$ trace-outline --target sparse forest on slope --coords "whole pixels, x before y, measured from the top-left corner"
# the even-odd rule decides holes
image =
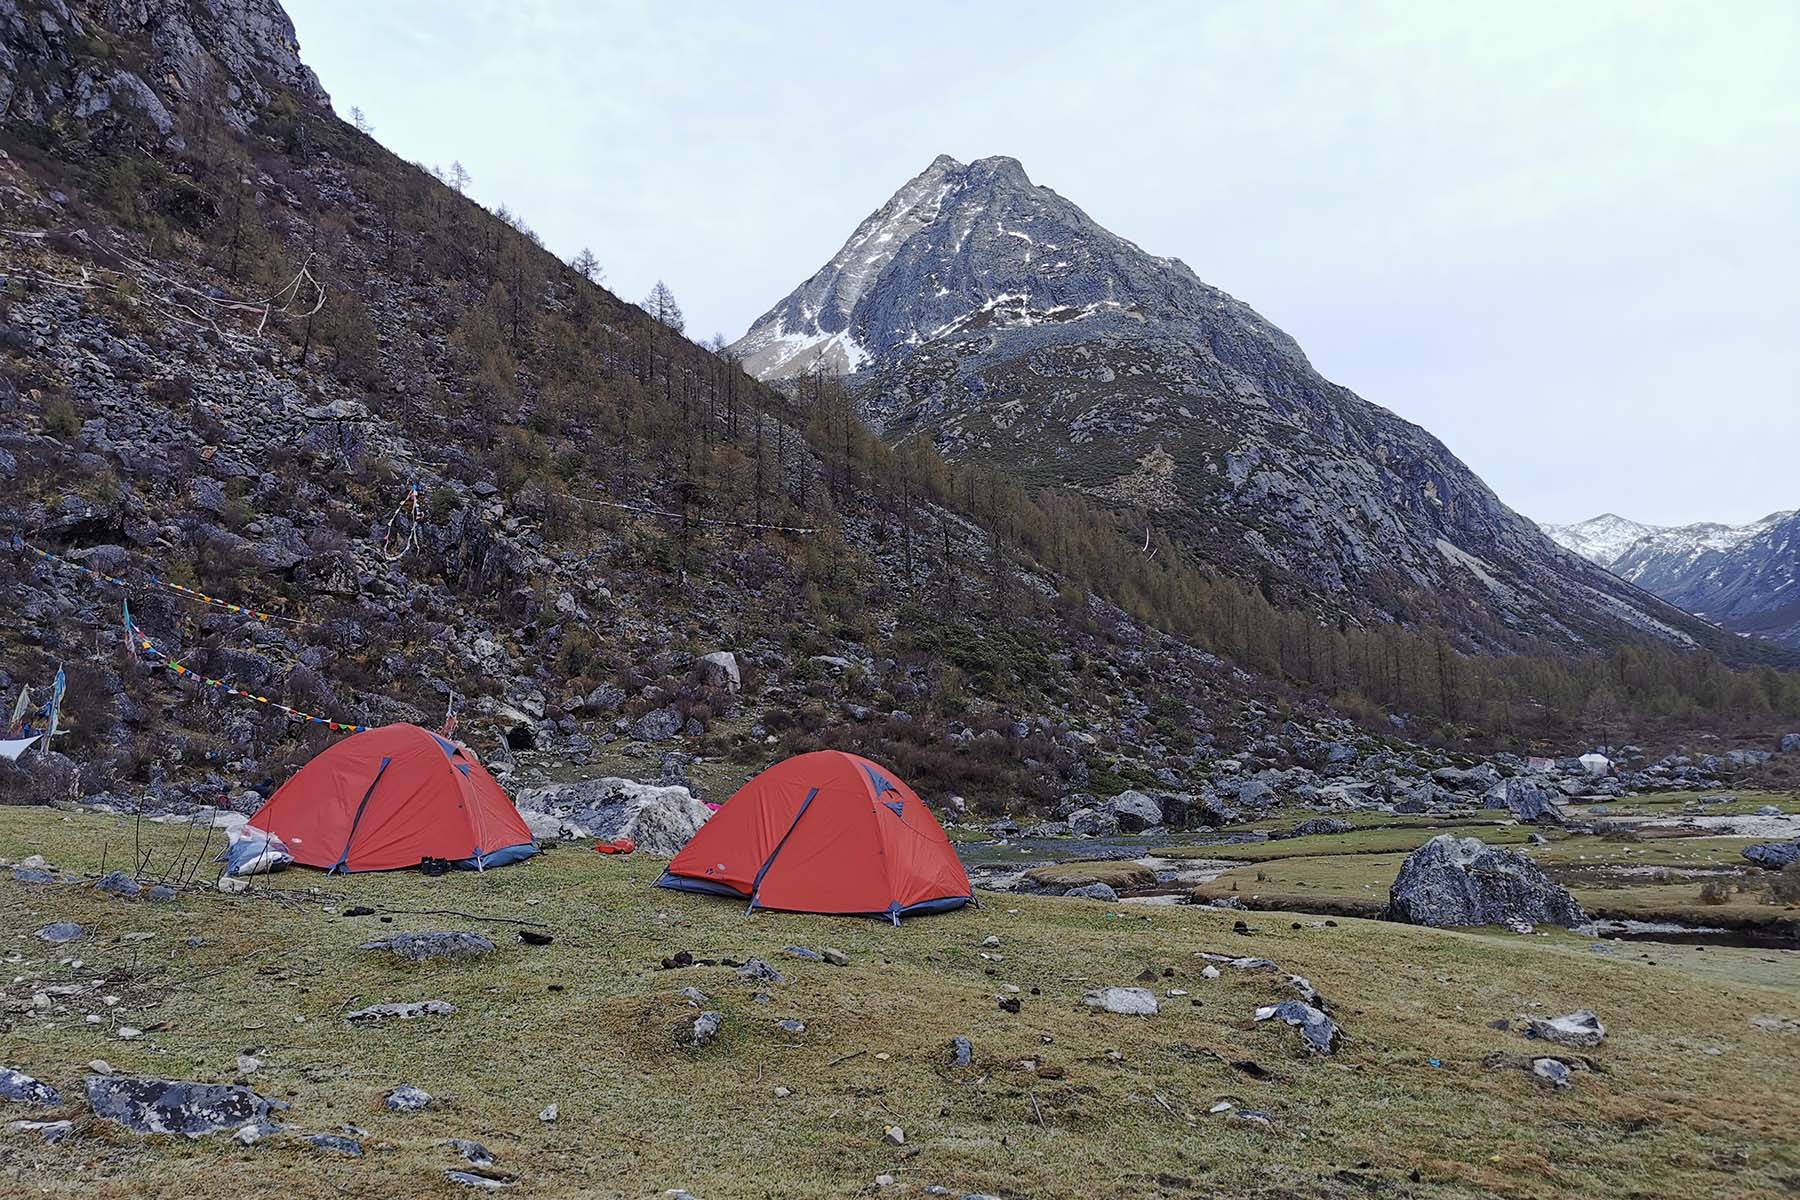
[[[1403,623],[1324,618],[1282,591],[1211,570],[1141,514],[972,463],[950,464],[917,439],[894,451],[859,423],[849,394],[823,378],[786,396],[680,336],[671,292],[660,319],[598,287],[595,256],[560,263],[513,213],[488,213],[459,192],[469,173],[408,165],[331,112],[274,3],[164,6],[153,19],[102,4],[0,3],[5,66],[0,293],[0,521],[37,548],[129,584],[125,589],[24,553],[0,563],[8,620],[0,636],[0,685],[8,694],[70,665],[69,733],[47,776],[5,771],[7,794],[42,800],[50,787],[216,797],[313,754],[331,733],[132,659],[119,603],[128,594],[137,625],[196,674],[338,721],[439,723],[452,708],[484,752],[547,751],[578,768],[619,746],[668,772],[697,757],[743,762],[826,743],[869,749],[927,788],[1004,808],[1080,788],[1194,778],[1214,755],[1281,729],[1294,750],[1343,727],[1326,700],[1395,736],[1527,740],[1583,728],[1594,697],[1653,716],[1741,723],[1800,708],[1792,675],[1730,672],[1708,656],[1626,646],[1611,658],[1473,658],[1432,629],[1427,594],[1396,595]],[[724,648],[739,656],[741,691],[705,671],[697,656]],[[151,577],[273,614],[262,622],[148,582]]]

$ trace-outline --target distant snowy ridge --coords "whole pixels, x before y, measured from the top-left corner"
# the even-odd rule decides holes
[[[1679,526],[1659,526],[1637,523],[1610,513],[1570,525],[1542,525],[1545,534],[1560,545],[1688,611],[1736,631],[1800,647],[1800,511],[1780,511],[1742,526],[1708,522]]]

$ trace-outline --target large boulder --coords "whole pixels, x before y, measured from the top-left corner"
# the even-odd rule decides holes
[[[1392,886],[1385,916],[1390,920],[1437,927],[1538,924],[1573,927],[1587,923],[1589,917],[1564,888],[1552,881],[1533,861],[1517,853],[1485,845],[1478,839],[1442,834],[1408,856]]]
[[[1484,808],[1510,810],[1520,821],[1531,823],[1560,823],[1562,818],[1555,790],[1529,777],[1512,777],[1495,785],[1485,794]]]
[[[660,857],[674,857],[711,814],[686,786],[644,784],[623,778],[607,777],[526,789],[518,794],[515,801],[522,812],[543,812],[580,826],[602,840],[630,837],[642,853]]]
[[[1779,750],[1784,753],[1791,752],[1800,752],[1800,732],[1791,732],[1781,736],[1779,743]]]
[[[709,685],[723,687],[734,694],[741,689],[741,672],[735,655],[729,651],[716,651],[702,656],[696,660],[696,667],[701,679]]]
[[[1135,790],[1127,790],[1114,797],[1107,805],[1107,809],[1117,820],[1119,829],[1126,833],[1136,833],[1163,824],[1163,814],[1160,805],[1148,795]]]
[[[1068,823],[1073,833],[1078,836],[1097,837],[1106,837],[1116,835],[1120,829],[1119,818],[1109,810],[1085,808],[1077,810],[1069,815]]]
[[[1796,841],[1758,844],[1746,847],[1741,851],[1742,856],[1755,865],[1773,870],[1780,870],[1790,865],[1800,862],[1800,839]]]

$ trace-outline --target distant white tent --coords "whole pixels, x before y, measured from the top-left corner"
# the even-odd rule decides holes
[[[1612,762],[1607,756],[1597,753],[1591,753],[1580,756],[1579,761],[1584,769],[1591,775],[1602,776],[1609,774],[1612,768]]]

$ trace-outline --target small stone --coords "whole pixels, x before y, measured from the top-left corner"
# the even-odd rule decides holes
[[[956,1036],[951,1039],[950,1045],[952,1065],[958,1067],[965,1067],[970,1065],[972,1061],[972,1044],[970,1039],[964,1036]]]
[[[1001,944],[999,937],[996,935],[988,935],[981,944],[985,948],[998,948]]]
[[[307,1142],[316,1148],[356,1158],[363,1157],[364,1152],[360,1142],[352,1138],[333,1134],[315,1134],[306,1138]]]
[[[429,1001],[379,1004],[347,1014],[345,1019],[352,1022],[363,1022],[389,1019],[410,1020],[429,1015],[448,1015],[457,1012],[454,1006],[445,1001],[431,1000]]]
[[[117,1036],[122,1040],[134,1040],[142,1036],[142,1031],[136,1028],[127,1026],[121,1026],[117,1031]]]
[[[786,983],[786,978],[761,958],[751,958],[735,970],[741,981],[752,983],[760,982],[774,984]]]
[[[1120,1015],[1150,1016],[1158,1013],[1159,1006],[1155,993],[1143,988],[1107,987],[1086,992],[1082,1001],[1089,1006]]]
[[[1555,1058],[1539,1058],[1532,1061],[1531,1070],[1533,1075],[1553,1088],[1562,1089],[1570,1086],[1570,1071],[1567,1065]]]
[[[262,1068],[263,1063],[261,1059],[249,1054],[238,1054],[235,1062],[237,1073],[242,1076],[253,1074]]]
[[[1526,1036],[1573,1047],[1591,1047],[1599,1045],[1605,1037],[1605,1027],[1592,1010],[1585,1009],[1551,1019],[1533,1018],[1519,1018],[1525,1027]]]
[[[52,1107],[61,1103],[61,1096],[56,1088],[24,1073],[10,1068],[0,1068],[0,1100],[26,1104],[35,1107]]]
[[[721,1028],[723,1019],[722,1013],[715,1011],[704,1011],[693,1022],[690,1041],[697,1048],[707,1046],[715,1039]]]
[[[1224,1113],[1232,1110],[1234,1106],[1232,1102],[1227,1100],[1220,1100],[1211,1105],[1209,1109],[1209,1113],[1214,1114]]]
[[[778,1021],[778,1027],[785,1032],[792,1034],[804,1034],[806,1027],[802,1021],[790,1018]]]
[[[1211,964],[1209,964],[1202,968],[1201,973],[1202,977],[1210,980],[1219,978],[1221,973],[1217,967]]]
[[[895,1181],[894,1176],[887,1174],[882,1174],[875,1177],[875,1182],[876,1186],[885,1188],[893,1185]]]
[[[490,1165],[495,1161],[493,1156],[483,1144],[468,1139],[452,1138],[448,1143],[453,1150],[466,1161],[475,1165]]]
[[[217,882],[217,888],[221,893],[232,894],[237,894],[245,892],[251,883],[249,878],[224,875]]]
[[[784,1099],[792,1095],[791,1090],[784,1086],[778,1086],[773,1089],[773,1096],[778,1099]]]
[[[384,1107],[390,1111],[408,1113],[421,1111],[432,1103],[432,1096],[423,1090],[411,1085],[402,1085],[387,1092],[384,1097]]]
[[[905,1144],[905,1136],[902,1128],[896,1125],[887,1127],[884,1136],[884,1141],[888,1144],[894,1146],[901,1146]]]
[[[828,964],[841,967],[848,966],[850,961],[848,955],[842,950],[831,947],[825,947],[822,952],[823,960]]]
[[[90,1060],[87,1066],[92,1073],[103,1076],[111,1076],[115,1070],[106,1060],[100,1059]]]
[[[557,1103],[552,1103],[538,1113],[538,1118],[540,1122],[549,1123],[553,1123],[557,1121],[559,1116],[559,1111]]]
[[[695,1004],[699,1005],[707,1003],[709,998],[697,988],[689,986],[682,989],[678,994]]]
[[[820,955],[810,949],[795,945],[783,947],[783,953],[795,958],[807,961],[823,961]]]

